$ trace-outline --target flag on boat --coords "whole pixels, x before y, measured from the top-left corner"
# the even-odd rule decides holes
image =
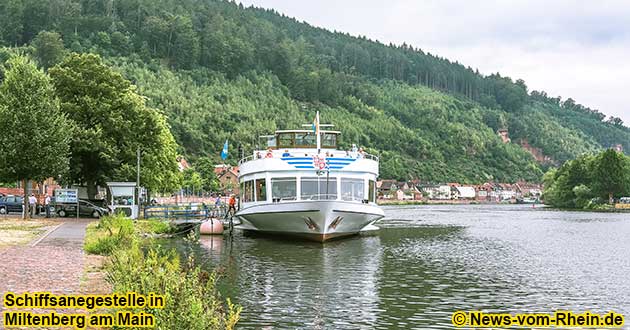
[[[226,140],[223,147],[221,154],[221,157],[224,161],[228,156],[228,141],[226,138]]]
[[[319,111],[317,111],[316,116],[313,121],[312,127],[313,133],[317,135],[319,132],[319,125],[320,127],[319,118]]]

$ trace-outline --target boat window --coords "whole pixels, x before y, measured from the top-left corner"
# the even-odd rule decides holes
[[[295,134],[293,133],[282,133],[278,134],[278,147],[281,148],[289,148],[293,147]]]
[[[259,141],[258,141],[260,146],[270,147],[275,148],[277,145],[276,136],[274,135],[267,135],[263,136],[259,136]]]
[[[297,195],[296,178],[292,177],[285,178],[271,178],[272,198],[274,201],[279,200],[295,200]]]
[[[303,147],[312,146],[316,145],[316,139],[315,135],[309,132],[306,132],[302,133],[296,133],[295,146],[298,147]]]
[[[267,200],[266,195],[266,181],[263,177],[262,179],[256,179],[255,183],[256,191],[256,200],[259,201],[265,201]]]
[[[245,181],[242,185],[242,201],[245,202],[253,202],[254,200],[254,182],[255,181],[251,180],[249,181]]]
[[[328,133],[323,133],[322,135],[322,139],[321,144],[322,142],[322,147],[327,148],[335,148],[336,146],[336,140],[337,136],[336,134]]]
[[[375,203],[376,202],[375,187],[375,181],[373,180],[369,180],[368,183],[368,198],[370,201]]]
[[[361,201],[365,199],[364,192],[364,179],[342,178],[341,181],[341,196],[342,200],[350,200]]]
[[[323,177],[305,177],[301,178],[301,199],[306,200],[333,199],[337,199],[337,190],[336,177]]]

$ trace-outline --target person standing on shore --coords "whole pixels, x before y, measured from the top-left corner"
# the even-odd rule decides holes
[[[220,217],[221,211],[221,194],[217,194],[214,205],[214,216],[216,217]]]
[[[227,213],[230,214],[228,213],[233,212],[231,213],[232,217],[236,212],[236,208],[235,207],[236,203],[236,199],[234,194],[233,193],[230,197],[228,204],[229,204],[229,208]]]
[[[35,194],[31,194],[31,195],[29,198],[29,203],[31,215],[31,217],[34,217],[36,213],[37,198],[33,195]]]
[[[47,194],[46,193],[45,202],[44,201],[45,206],[46,218],[50,218],[50,205],[51,199],[49,195]]]

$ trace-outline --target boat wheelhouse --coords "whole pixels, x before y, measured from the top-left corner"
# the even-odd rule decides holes
[[[379,158],[358,150],[348,151],[338,150],[337,143],[340,132],[331,130],[320,130],[318,126],[315,130],[280,130],[269,136],[265,136],[267,150],[254,150],[251,155],[241,160],[239,177],[240,189],[240,208],[236,215],[242,222],[238,227],[244,230],[298,236],[320,241],[325,241],[332,238],[356,234],[367,228],[375,229],[371,224],[384,216],[383,210],[376,205],[376,183],[379,167]]]

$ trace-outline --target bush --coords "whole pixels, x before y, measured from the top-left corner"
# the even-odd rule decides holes
[[[180,259],[173,250],[167,253],[151,247],[145,254],[135,241],[130,249],[116,249],[112,255],[111,262],[106,269],[106,279],[113,285],[114,291],[122,293],[132,291],[147,295],[152,292],[163,295],[165,299],[165,305],[163,309],[146,308],[142,311],[155,315],[157,329],[233,329],[238,321],[241,307],[233,305],[229,299],[224,307],[216,290],[216,274],[207,272],[194,265],[192,257],[186,266],[180,265]]]
[[[110,255],[115,249],[129,247],[135,239],[133,221],[120,215],[104,216],[99,222],[90,224],[87,228],[84,246],[84,250],[89,254]]]
[[[153,293],[163,295],[165,299],[164,309],[146,308],[142,312],[154,314],[157,329],[233,329],[239,319],[241,307],[234,305],[228,298],[224,306],[215,287],[217,278],[216,273],[208,273],[196,265],[191,257],[185,265],[181,265],[180,259],[173,248],[168,252],[149,246],[145,251],[137,234],[144,233],[166,233],[173,230],[168,222],[156,220],[135,221],[121,216],[105,216],[99,222],[90,224],[87,229],[84,248],[88,253],[112,256],[105,269],[106,279],[112,286],[115,292],[124,293],[131,291],[146,295]]]
[[[140,233],[161,234],[167,234],[173,232],[173,227],[169,221],[162,220],[156,219],[150,219],[146,220],[139,220],[135,222],[136,231]]]

